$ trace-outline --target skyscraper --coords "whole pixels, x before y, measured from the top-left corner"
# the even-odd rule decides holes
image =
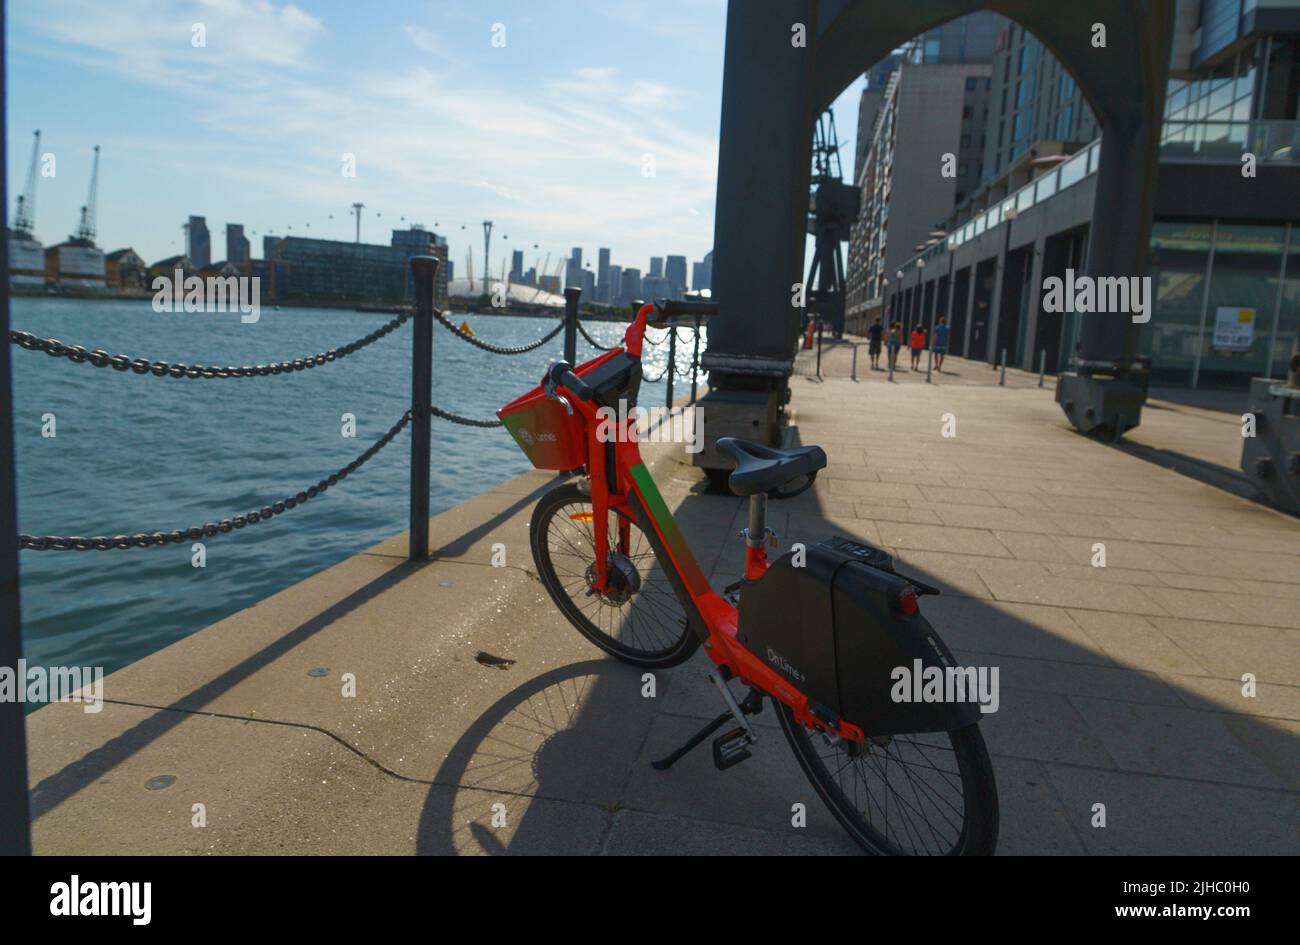
[[[608,268],[607,280],[608,279],[607,291],[602,301],[614,305],[621,304],[623,300],[622,293],[622,276],[623,270],[621,266],[611,264]]]
[[[665,277],[668,283],[668,291],[671,298],[682,298],[687,288],[687,261],[685,256],[677,255],[669,255],[666,259]]]
[[[596,301],[608,302],[611,294],[610,277],[610,249],[601,247],[598,251],[598,258],[596,292]]]
[[[582,287],[582,247],[573,247],[566,266],[565,275],[565,287]]]
[[[622,287],[621,294],[623,301],[629,303],[634,300],[641,297],[641,270],[630,267],[624,269],[622,275]]]
[[[510,281],[513,283],[519,283],[523,281],[523,271],[524,255],[522,250],[514,250],[512,253],[512,263],[510,273]]]
[[[698,292],[711,289],[712,251],[709,251],[701,262],[692,264],[692,290]]]
[[[211,262],[210,234],[205,221],[205,217],[191,215],[186,226],[186,254],[194,268],[199,269],[208,267]]]
[[[249,263],[251,256],[251,244],[244,234],[244,228],[242,224],[228,223],[226,227],[226,261],[237,266],[243,267]]]
[[[651,257],[648,277],[658,278],[663,276],[663,257]]]

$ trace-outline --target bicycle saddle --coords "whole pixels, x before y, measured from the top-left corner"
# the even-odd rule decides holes
[[[717,450],[735,459],[736,467],[729,477],[729,487],[737,496],[747,496],[761,492],[770,492],[801,476],[814,477],[816,472],[826,466],[827,460],[824,451],[819,446],[809,446],[791,449],[777,449],[732,437],[721,437],[716,442]]]

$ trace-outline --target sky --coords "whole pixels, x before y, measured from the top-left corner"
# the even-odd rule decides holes
[[[41,151],[54,156],[54,177],[37,179],[35,236],[49,246],[73,233],[88,188],[92,146],[101,145],[97,243],[107,251],[130,245],[149,262],[185,251],[183,224],[190,214],[206,216],[215,260],[224,257],[224,224],[242,222],[258,257],[263,234],[353,240],[352,203],[362,202],[362,241],[388,243],[391,229],[417,222],[447,237],[459,278],[472,248],[475,273],[482,268],[482,220],[493,220],[492,270],[515,249],[525,250],[525,269],[550,255],[550,270],[577,245],[594,267],[597,247],[611,247],[613,263],[647,270],[649,257],[680,253],[697,262],[712,247],[726,0],[567,0],[498,3],[491,0],[279,2],[260,0],[9,0],[6,44],[8,102],[6,167],[11,204],[25,182],[35,128],[42,130]],[[835,104],[846,176],[851,171],[859,80]],[[347,176],[345,155],[354,156],[355,176]]]

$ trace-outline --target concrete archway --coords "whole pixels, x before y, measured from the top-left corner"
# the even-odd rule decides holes
[[[706,399],[706,448],[698,462],[707,467],[725,467],[710,445],[720,435],[738,435],[778,443],[799,313],[791,304],[792,286],[802,279],[812,133],[815,119],[857,75],[914,36],[957,17],[983,9],[999,13],[1031,30],[1075,77],[1102,127],[1102,144],[1086,270],[1087,275],[1138,275],[1144,272],[1154,198],[1159,136],[1169,62],[1173,0],[1085,0],[1069,5],[1030,0],[919,0],[902,4],[889,0],[731,0],[727,21],[714,248],[713,290],[721,305],[703,360],[714,389]],[[1132,369],[1138,331],[1127,314],[1087,315],[1079,337],[1079,375],[1063,377],[1060,398],[1072,423],[1084,431],[1112,424],[1118,433],[1137,423],[1144,394],[1143,380]],[[1096,23],[1105,25],[1106,46],[1093,46]]]

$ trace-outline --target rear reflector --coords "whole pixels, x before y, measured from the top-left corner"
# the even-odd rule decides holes
[[[919,610],[917,602],[917,597],[914,589],[909,587],[900,594],[897,599],[899,607],[904,615],[912,616],[917,614]]]

